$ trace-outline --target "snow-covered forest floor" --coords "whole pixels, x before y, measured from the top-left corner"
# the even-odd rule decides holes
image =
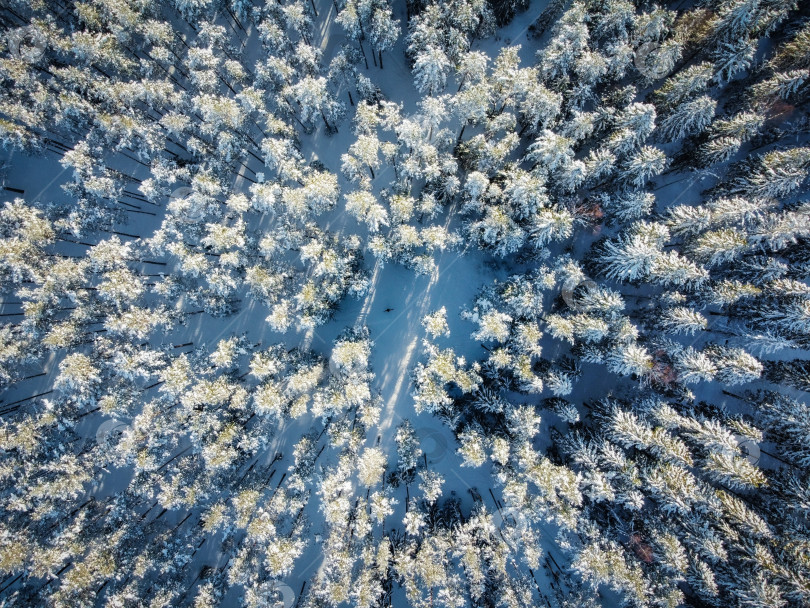
[[[263,4],[259,1],[52,1],[0,6],[5,39],[0,47],[2,231],[0,541],[0,605],[109,606],[609,606],[801,606],[810,603],[809,452],[810,322],[807,112],[810,48],[807,7],[789,3],[727,1],[656,6],[627,2],[307,0]]]

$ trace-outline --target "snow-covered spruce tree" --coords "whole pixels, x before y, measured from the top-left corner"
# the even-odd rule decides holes
[[[647,461],[646,455],[652,454],[671,464],[642,465],[640,478],[627,477],[625,473],[608,473],[610,488],[599,497],[593,489],[590,494],[595,503],[587,509],[594,522],[605,516],[620,518],[614,522],[621,530],[623,513],[631,521],[644,522],[644,529],[635,528],[634,537],[626,546],[628,554],[646,562],[644,573],[657,583],[645,592],[657,597],[670,594],[664,581],[671,581],[673,576],[686,578],[693,592],[700,596],[728,597],[731,602],[737,602],[737,589],[757,584],[754,580],[727,566],[738,551],[745,551],[745,542],[760,543],[774,538],[768,509],[736,497],[734,493],[711,485],[720,479],[723,485],[740,488],[738,484],[762,482],[762,478],[740,454],[742,442],[760,437],[756,429],[738,420],[729,420],[733,433],[716,420],[681,415],[670,405],[653,399],[636,405],[629,411],[618,404],[597,404],[598,419],[608,426],[593,440],[574,434],[563,443],[567,458],[594,483],[600,474],[593,471],[625,471]],[[700,479],[677,473],[677,469],[691,465],[696,457],[707,458]],[[645,493],[653,502],[641,510],[639,501],[628,502],[628,491]],[[693,510],[693,505],[704,501],[717,506],[716,511]],[[592,573],[596,565],[589,557],[583,574]],[[609,568],[604,571],[607,582],[613,576]],[[779,584],[769,578],[776,594]],[[583,560],[591,550],[587,549],[578,559]],[[613,505],[608,512],[600,503]],[[711,546],[724,549],[712,553]],[[622,551],[617,551],[616,557],[621,559]]]
[[[379,2],[374,7],[371,14],[369,33],[370,42],[377,52],[381,70],[383,67],[382,51],[387,51],[393,47],[400,35],[400,22],[393,18],[391,6],[386,2]]]
[[[476,44],[525,2],[407,1],[406,56],[397,58],[400,5],[382,0],[334,1],[298,0],[263,4],[237,0],[49,3],[11,0],[0,9],[0,183],[6,193],[0,213],[0,437],[0,602],[12,605],[272,605],[307,578],[300,607],[389,605],[403,596],[415,606],[591,606],[603,585],[634,605],[804,606],[807,602],[807,377],[803,356],[808,343],[807,103],[808,25],[798,2],[723,0],[707,6],[640,7],[626,1],[551,3],[541,18],[551,35],[502,45]],[[338,334],[328,323],[349,294],[368,294],[360,316],[372,325],[391,276],[387,260],[424,275],[425,291],[386,319],[395,349],[375,351],[362,329]],[[398,474],[393,474],[399,405],[411,390],[424,427],[434,410],[460,440],[441,463],[419,461],[416,434],[401,430]],[[408,346],[422,318],[429,342],[406,390],[398,345]],[[340,120],[348,96],[355,138],[322,139]],[[488,284],[463,310],[462,329],[447,336],[465,289]],[[327,43],[341,27],[350,44],[340,52]],[[325,556],[315,575],[306,574],[307,553]],[[373,285],[364,276],[366,251],[377,259]],[[410,483],[395,486],[404,466]]]
[[[443,90],[445,86],[447,77],[450,71],[451,65],[443,50],[437,46],[428,46],[416,56],[414,63],[414,80],[416,88],[421,92],[431,95],[435,95]]]

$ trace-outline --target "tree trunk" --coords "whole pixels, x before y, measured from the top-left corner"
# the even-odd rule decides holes
[[[457,92],[460,92],[466,80],[467,76],[465,75],[461,80],[458,87]]]
[[[465,129],[467,125],[466,121],[462,126],[462,127],[457,138],[457,145],[461,144],[463,134]]]
[[[45,392],[37,394],[6,404],[5,405],[6,408],[12,406],[22,403],[26,401],[40,397],[45,396],[54,392],[53,389]]]
[[[320,113],[322,117],[323,121],[326,126],[327,132],[333,132],[333,130],[331,126],[328,122],[322,110],[321,109]]]
[[[358,41],[358,45],[360,49],[364,59],[366,70],[367,68],[368,71],[369,67],[366,54],[363,47],[362,43],[359,39]]]
[[[230,8],[226,5],[224,5],[225,8],[233,20],[242,31],[246,33],[246,30],[239,20],[234,12],[232,12]]]
[[[10,587],[18,580],[23,576],[23,572],[18,575],[13,577],[10,577],[11,581],[7,584],[1,589],[0,588],[0,593],[4,592],[4,591]]]
[[[518,137],[522,137],[523,134],[527,128],[528,128],[529,124],[527,121],[522,127],[519,132],[518,135]]]

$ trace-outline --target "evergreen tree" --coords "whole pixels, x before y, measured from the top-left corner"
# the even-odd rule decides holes
[[[416,89],[423,93],[427,93],[432,96],[444,89],[451,65],[442,49],[437,46],[428,46],[416,56],[414,64],[414,78]]]

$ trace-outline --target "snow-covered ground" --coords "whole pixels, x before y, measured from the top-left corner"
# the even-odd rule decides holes
[[[504,272],[495,270],[490,257],[467,244],[437,254],[435,271],[429,276],[418,275],[393,262],[384,264],[367,253],[365,265],[370,277],[369,291],[360,299],[345,298],[330,323],[308,331],[291,330],[283,335],[273,332],[264,320],[269,310],[240,289],[241,304],[234,315],[216,318],[204,313],[189,317],[184,325],[151,339],[150,346],[190,344],[179,351],[189,352],[196,347],[212,350],[220,340],[244,334],[249,343],[267,345],[282,341],[289,347],[301,346],[329,357],[335,339],[346,327],[368,327],[373,346],[369,367],[375,376],[372,389],[382,398],[383,409],[378,426],[367,431],[366,447],[378,445],[388,454],[390,467],[395,467],[396,447],[394,438],[398,425],[408,418],[415,429],[428,468],[444,476],[444,496],[456,495],[465,514],[473,508],[473,491],[493,514],[498,508],[493,498],[499,496],[488,467],[462,468],[453,433],[436,417],[414,411],[410,373],[420,357],[425,334],[421,322],[424,315],[445,307],[452,338],[443,340],[471,363],[486,353],[469,335],[475,327],[458,315],[494,277],[506,278]],[[70,169],[60,165],[58,154],[48,151],[32,158],[15,151],[7,155],[3,184],[24,193],[5,191],[4,201],[19,196],[29,202],[71,205],[70,198],[60,187],[70,181]],[[379,86],[385,98],[402,104],[405,117],[417,111],[416,103],[422,98],[415,89],[403,49],[407,19],[404,3],[394,3],[394,16],[400,20],[401,36],[395,48],[384,53],[384,70],[373,65],[364,73]],[[320,542],[326,533],[319,512],[319,501],[312,499],[304,514],[309,521],[308,546],[291,573],[280,582],[286,608],[290,606],[290,588],[297,603],[302,586],[311,580],[323,565]],[[340,174],[340,157],[354,139],[351,129],[354,109],[342,95],[348,111],[336,134],[326,134],[322,125],[312,134],[302,136],[302,153],[308,161],[320,160],[329,171]],[[271,488],[292,463],[292,446],[318,422],[307,418],[284,422],[254,466],[273,465],[274,479]],[[128,198],[127,219],[113,228],[125,242],[148,239],[160,226],[166,212],[165,204],[154,205]],[[526,38],[527,29],[546,4],[540,1],[490,40],[476,41],[473,48],[494,55],[506,44],[522,44],[521,59],[530,63],[537,44]],[[349,42],[335,21],[336,9],[330,0],[319,0],[313,43],[323,51],[322,65],[327,65],[341,45]],[[61,356],[55,353],[45,365],[45,375],[7,387],[1,396],[4,405],[53,389]],[[193,582],[202,567],[225,568],[234,554],[223,548],[221,534],[207,535],[188,568],[187,584]],[[130,468],[111,468],[87,486],[87,495],[102,499],[124,490],[133,478]],[[84,438],[104,439],[109,432],[122,432],[132,422],[95,413],[85,417],[75,431]],[[368,231],[345,213],[342,198],[336,209],[319,219],[325,230],[344,235],[358,234],[365,243]],[[120,154],[109,153],[105,160],[112,167],[139,179],[147,178],[150,171]],[[385,528],[399,528],[407,504],[403,487],[395,493],[398,503]],[[173,526],[185,521],[184,511],[159,512],[156,508],[147,518],[160,517]],[[461,227],[456,208],[451,206],[438,218],[452,231]],[[382,166],[374,182],[376,192],[393,179],[393,168]],[[83,256],[87,247],[62,241],[57,250],[66,255]],[[224,596],[222,605],[237,605],[243,592],[237,584]],[[273,230],[273,215],[259,219],[253,228],[259,232]],[[237,176],[231,190],[248,194],[249,181]],[[176,268],[144,265],[150,272],[171,274]],[[110,234],[75,235],[94,244]],[[246,159],[254,173],[263,167],[253,158]],[[549,585],[541,571],[535,574],[544,590]],[[344,193],[352,188],[341,175],[341,189]],[[394,604],[406,601],[397,591]],[[334,463],[326,461],[317,463],[323,468]],[[17,309],[4,305],[3,312]],[[184,453],[183,441],[176,451]]]
[[[161,578],[154,573],[172,563],[180,564],[179,590],[172,596],[172,605],[192,605],[195,594],[204,587],[206,580],[216,580],[225,593],[218,603],[225,606],[240,606],[251,583],[265,591],[275,585],[277,592],[273,599],[282,603],[283,608],[300,608],[308,591],[328,576],[335,576],[337,547],[349,546],[347,566],[343,562],[338,567],[354,568],[358,579],[369,563],[352,545],[358,522],[346,520],[344,529],[329,522],[329,505],[347,503],[347,512],[377,490],[387,492],[396,502],[382,523],[375,524],[365,541],[368,548],[377,543],[388,546],[388,538],[402,541],[400,547],[416,536],[405,532],[414,502],[408,503],[421,492],[416,481],[401,485],[387,475],[369,489],[363,485],[363,472],[357,469],[357,455],[373,454],[378,447],[387,459],[387,474],[397,470],[397,431],[408,420],[414,429],[421,453],[418,467],[440,474],[444,481],[439,503],[455,498],[459,501],[462,522],[483,510],[491,515],[492,530],[510,548],[517,542],[509,531],[522,530],[529,525],[521,510],[507,506],[502,480],[519,469],[512,480],[511,497],[520,494],[518,481],[530,488],[526,471],[532,469],[541,458],[549,479],[558,472],[569,473],[580,502],[586,494],[589,502],[583,511],[605,507],[610,529],[603,537],[595,524],[601,513],[587,512],[582,521],[558,535],[565,526],[558,527],[549,515],[539,491],[532,526],[539,532],[539,547],[543,550],[538,562],[542,566],[531,570],[517,565],[515,555],[509,554],[509,571],[530,588],[530,602],[551,607],[555,595],[562,597],[577,590],[568,587],[573,551],[569,541],[582,542],[581,553],[606,550],[606,546],[617,555],[619,543],[630,558],[626,571],[612,564],[618,573],[601,574],[596,586],[603,585],[588,596],[592,601],[612,606],[624,601],[616,589],[626,592],[632,586],[625,581],[643,570],[653,572],[649,580],[656,577],[650,539],[626,531],[651,524],[646,510],[640,515],[639,503],[650,509],[659,496],[644,485],[647,496],[640,490],[648,477],[657,474],[659,463],[650,455],[659,453],[645,444],[650,413],[639,405],[641,425],[632,428],[642,439],[627,440],[627,436],[613,430],[606,445],[594,440],[592,451],[581,459],[592,464],[590,471],[575,467],[570,461],[566,462],[557,437],[586,437],[603,422],[590,417],[594,401],[608,397],[626,398],[628,403],[638,400],[646,392],[652,381],[653,356],[661,366],[655,372],[667,374],[661,394],[676,386],[678,352],[693,347],[698,351],[712,346],[747,346],[744,332],[733,333],[728,325],[730,317],[714,310],[708,313],[705,330],[672,338],[666,348],[656,345],[653,328],[657,319],[649,319],[666,305],[662,304],[661,293],[688,302],[696,292],[691,285],[682,289],[683,294],[675,293],[681,287],[650,279],[647,283],[634,276],[631,281],[600,280],[599,286],[617,290],[609,295],[623,300],[618,314],[614,309],[604,315],[606,322],[599,338],[583,338],[572,329],[568,340],[552,337],[543,315],[561,313],[570,319],[577,310],[561,296],[560,277],[542,283],[540,279],[531,287],[540,293],[538,311],[528,316],[545,334],[538,340],[542,350],[542,362],[538,352],[529,357],[529,374],[544,374],[543,365],[556,365],[573,355],[580,373],[568,391],[526,389],[521,392],[505,389],[499,392],[513,407],[527,403],[527,409],[543,417],[537,435],[529,439],[529,450],[523,445],[513,451],[508,466],[495,466],[494,438],[499,435],[485,433],[486,453],[480,466],[465,466],[459,443],[445,420],[428,412],[416,413],[414,392],[417,391],[413,370],[420,362],[424,362],[427,348],[423,319],[427,315],[445,309],[450,334],[430,340],[440,348],[452,348],[457,366],[493,360],[491,345],[507,340],[489,340],[489,347],[473,335],[479,328],[468,313],[483,289],[500,286],[516,273],[530,273],[545,263],[550,267],[569,254],[574,266],[591,257],[593,246],[602,236],[617,240],[628,228],[636,223],[615,219],[608,210],[608,222],[603,214],[590,223],[578,218],[572,237],[551,243],[534,258],[507,255],[496,257],[481,250],[474,239],[467,239],[461,207],[463,195],[455,196],[436,216],[412,221],[418,228],[441,225],[450,235],[459,235],[458,244],[432,253],[435,266],[429,274],[419,274],[392,259],[384,262],[366,248],[375,232],[348,211],[345,195],[361,188],[343,173],[341,157],[357,139],[353,127],[359,92],[353,86],[337,85],[336,98],[345,105],[346,112],[339,122],[337,133],[329,133],[317,117],[310,133],[299,129],[296,136],[305,165],[317,161],[327,172],[336,176],[341,191],[335,206],[314,218],[322,238],[333,236],[344,244],[352,239],[362,254],[362,269],[368,277],[368,288],[359,297],[343,296],[329,321],[313,328],[300,328],[295,323],[284,334],[273,330],[267,319],[272,309],[251,293],[246,279],[235,288],[236,312],[218,317],[192,308],[194,300],[189,293],[179,295],[175,300],[154,293],[144,296],[142,303],[167,305],[183,312],[182,321],[154,331],[136,349],[144,352],[152,350],[171,353],[168,360],[182,352],[209,365],[209,356],[221,341],[241,336],[250,351],[238,355],[226,374],[211,367],[200,373],[200,377],[213,377],[213,373],[233,381],[232,390],[247,386],[251,392],[257,389],[257,380],[249,375],[250,355],[276,344],[283,345],[282,352],[314,352],[323,362],[320,388],[331,382],[338,384],[346,378],[360,386],[366,370],[374,375],[369,387],[374,398],[362,404],[380,403],[379,419],[366,426],[359,422],[364,433],[359,443],[349,450],[345,447],[356,439],[351,435],[363,415],[356,405],[334,415],[318,416],[308,411],[296,416],[280,416],[274,429],[266,412],[232,416],[241,423],[246,437],[253,428],[267,428],[267,434],[257,438],[261,447],[244,448],[251,455],[229,470],[227,480],[220,479],[223,490],[201,492],[199,500],[191,506],[164,509],[173,492],[166,489],[170,475],[180,479],[178,483],[184,491],[183,471],[174,466],[193,453],[199,463],[204,442],[194,437],[189,420],[170,422],[180,430],[175,436],[162,439],[166,461],[157,472],[134,462],[131,451],[127,466],[99,466],[82,490],[74,505],[85,503],[91,498],[106,505],[130,488],[150,484],[154,487],[137,498],[146,545],[165,533],[170,541],[179,541],[171,547],[168,541],[158,564],[144,582],[133,582],[133,588],[149,594]],[[152,254],[145,243],[162,228],[164,221],[173,219],[164,195],[154,204],[137,195],[137,183],[129,181],[121,205],[123,219],[115,223],[110,232],[91,231],[59,240],[48,250],[70,259],[84,259],[88,246],[114,235],[137,246],[141,259],[127,262],[147,281],[159,283],[166,277],[180,276],[183,272],[178,255]],[[69,208],[77,203],[61,187],[71,181],[71,170],[59,164],[60,155],[47,150],[36,156],[27,156],[19,152],[0,152],[0,183],[6,188],[0,193],[0,203],[19,197],[30,203],[53,204],[55,207]],[[136,404],[124,413],[106,414],[90,403],[87,411],[80,415],[74,429],[70,452],[81,453],[85,449],[104,444],[110,437],[129,439],[139,433],[149,435],[138,426],[151,423],[144,415],[156,402],[167,409],[162,414],[174,408],[180,399],[160,401],[161,382],[152,382],[158,375],[152,372],[149,386],[142,386]],[[401,115],[405,120],[420,113],[420,102],[425,101],[413,84],[413,75],[405,53],[408,13],[404,2],[393,2],[393,17],[399,20],[400,34],[396,45],[383,53],[384,68],[378,66],[370,44],[365,41],[369,68],[361,61],[357,69],[380,89],[382,99],[401,104]],[[755,465],[771,472],[786,464],[774,447],[763,441],[763,453],[759,454],[759,444],[739,433],[733,436],[722,425],[729,421],[721,418],[702,418],[684,433],[687,443],[674,436],[676,424],[656,426],[657,435],[648,434],[657,441],[662,438],[675,442],[666,445],[684,449],[686,456],[675,458],[678,463],[689,463],[676,471],[683,479],[690,479],[693,471],[703,484],[705,479],[718,480],[701,469],[711,454],[699,452],[703,447],[689,443],[699,436],[700,423],[726,434],[723,457],[751,462],[750,453],[743,453],[747,460],[734,451],[746,442],[757,449]],[[656,197],[653,213],[642,213],[634,219],[665,224],[667,209],[687,203],[694,206],[704,203],[707,189],[723,182],[722,170],[673,170],[643,181],[638,190],[649,189]],[[52,349],[41,358],[41,368],[31,365],[30,377],[13,382],[0,393],[0,407],[4,410],[18,405],[23,418],[35,416],[51,407],[51,400],[61,393],[56,388],[66,349]],[[499,29],[490,38],[473,40],[472,50],[483,52],[492,61],[505,47],[520,45],[520,67],[535,66],[537,51],[545,45],[548,34],[539,39],[529,37],[529,29],[548,5],[547,0],[535,0],[508,25]],[[256,557],[249,552],[267,540],[257,541],[266,532],[262,518],[274,509],[279,520],[266,525],[275,535],[277,522],[287,539],[295,539],[306,543],[292,567],[283,576],[272,577],[272,581],[263,574],[262,566],[241,578],[240,572],[248,572],[252,566],[245,566],[244,555],[261,563],[263,556]],[[674,402],[684,401],[681,412],[692,414],[692,407],[702,407],[702,399],[731,420],[744,433],[743,414],[748,422],[752,407],[721,382],[701,382],[692,394],[668,392]],[[344,45],[355,46],[337,21],[337,4],[331,0],[314,0],[312,6],[317,10],[310,41],[321,53],[320,66],[328,66]],[[337,341],[341,340],[348,329],[367,330],[372,345],[367,361],[356,364],[351,375],[332,353]],[[282,204],[276,204],[272,211],[243,213],[251,247],[264,236],[280,233]],[[243,194],[251,198],[251,186],[266,171],[271,175],[273,170],[251,154],[244,159],[238,174],[231,174],[227,194]],[[105,151],[102,161],[112,168],[132,177],[135,181],[150,178],[150,170],[123,151]],[[305,436],[314,438],[314,473],[303,482],[294,478],[295,450]],[[396,168],[385,162],[372,171],[372,178],[365,186],[372,195],[383,201],[383,193],[397,181]],[[609,107],[608,103],[600,107],[606,114],[599,118],[608,124],[595,140],[594,147],[605,143],[610,133],[624,137],[628,135],[610,121],[620,121],[628,105],[616,102],[617,108]],[[553,192],[555,210],[583,202],[585,197],[600,194],[586,187],[566,189],[563,186]],[[295,268],[298,273],[291,283],[311,277],[312,271],[305,268],[297,244],[273,259],[279,269],[283,263]],[[563,395],[573,406],[584,424],[567,419],[544,407],[544,398]],[[242,63],[252,65],[261,55],[260,36],[248,19]],[[236,491],[257,489],[259,498],[249,508],[241,524],[235,527]],[[226,530],[202,531],[213,506],[225,504],[231,514]],[[627,372],[632,361],[623,367],[615,362],[623,346],[636,345],[645,358],[642,365]],[[13,290],[7,292],[0,306],[0,314],[7,315],[9,324],[17,323],[22,315]],[[0,582],[0,605],[7,589],[9,594],[31,583],[13,570],[7,581]],[[609,455],[618,459],[615,462],[630,463],[612,469],[606,474],[596,466],[598,445],[601,450],[612,450]],[[51,571],[41,576],[42,584],[57,587],[65,570],[69,578],[76,570],[73,559],[55,575]],[[342,485],[327,485],[330,475],[345,467],[345,451],[353,451],[348,477]],[[521,139],[508,157],[519,167],[525,158],[530,138]],[[591,151],[587,137],[564,151],[578,161]],[[651,147],[665,155],[678,153],[680,143],[654,141],[650,138]],[[395,584],[388,605],[405,606],[409,602],[405,589]],[[612,196],[629,186],[625,178],[604,182],[606,191]],[[442,124],[454,138],[463,127],[457,118],[445,116]],[[570,129],[578,110],[559,117],[558,130]],[[789,386],[777,387],[782,394],[801,400],[806,393]],[[769,353],[769,361],[787,361],[796,355],[784,350]],[[634,89],[638,100],[657,87],[639,78],[634,83],[644,82],[644,87]],[[690,559],[694,562],[706,547],[689,540]],[[586,353],[584,347],[610,333],[610,342]],[[139,579],[128,570],[115,580],[116,592],[130,579]],[[487,414],[464,412],[476,424],[497,418]],[[682,244],[669,242],[660,248],[680,253],[687,250]],[[469,124],[465,127],[467,137],[484,132],[483,126]],[[177,19],[177,32],[185,32],[191,40],[193,28]],[[292,507],[288,513],[272,501],[281,495]],[[108,599],[102,591],[111,579],[95,591],[97,605]],[[552,170],[538,172],[550,184],[559,177]],[[454,75],[448,78],[447,92],[452,93],[460,86]],[[611,485],[634,497],[622,503]],[[674,579],[664,586],[676,595],[675,589],[684,578]],[[514,388],[519,375],[513,375],[501,386]],[[636,464],[633,450],[649,449]],[[412,194],[418,198],[421,180],[415,179]],[[803,282],[792,286],[792,297],[803,290]],[[613,159],[623,172],[630,161]],[[798,225],[789,235],[793,239],[805,229]],[[757,51],[763,59],[771,45],[764,45]],[[653,106],[632,105],[641,114]],[[721,483],[703,485],[714,493]],[[290,501],[302,495],[307,497],[300,505]],[[145,468],[153,475],[147,479],[138,468]],[[231,23],[222,12],[217,18],[223,23]],[[726,554],[722,545],[712,559]],[[579,323],[598,322],[600,319],[578,319]],[[692,460],[688,449],[693,449],[700,457]],[[755,387],[776,388],[764,381]],[[585,25],[570,23],[572,32]],[[547,494],[560,493],[561,483]],[[464,156],[454,149],[454,161]],[[493,185],[504,175],[491,176]],[[394,139],[391,130],[380,136]],[[99,335],[108,330],[92,326]],[[183,404],[194,418],[196,410]],[[203,286],[205,275],[193,284]],[[502,127],[494,128],[493,142]],[[166,479],[156,474],[165,468]],[[207,432],[220,432],[215,424]],[[468,568],[468,565],[458,565],[459,572]],[[732,483],[723,488],[740,489]],[[497,117],[504,109],[490,112]],[[694,585],[694,575],[690,573],[690,585]],[[711,493],[714,508],[718,499]],[[248,480],[243,486],[232,482]],[[12,424],[3,430],[17,430]],[[380,234],[388,235],[384,225]],[[704,312],[708,305],[699,302]],[[79,353],[87,343],[78,346]],[[233,575],[233,581],[222,581]],[[613,144],[605,144],[603,152]],[[726,547],[734,543],[726,539]],[[324,488],[335,490],[331,495]],[[460,525],[451,534],[459,533]],[[781,271],[775,266],[775,276]],[[765,447],[775,451],[767,453]]]

